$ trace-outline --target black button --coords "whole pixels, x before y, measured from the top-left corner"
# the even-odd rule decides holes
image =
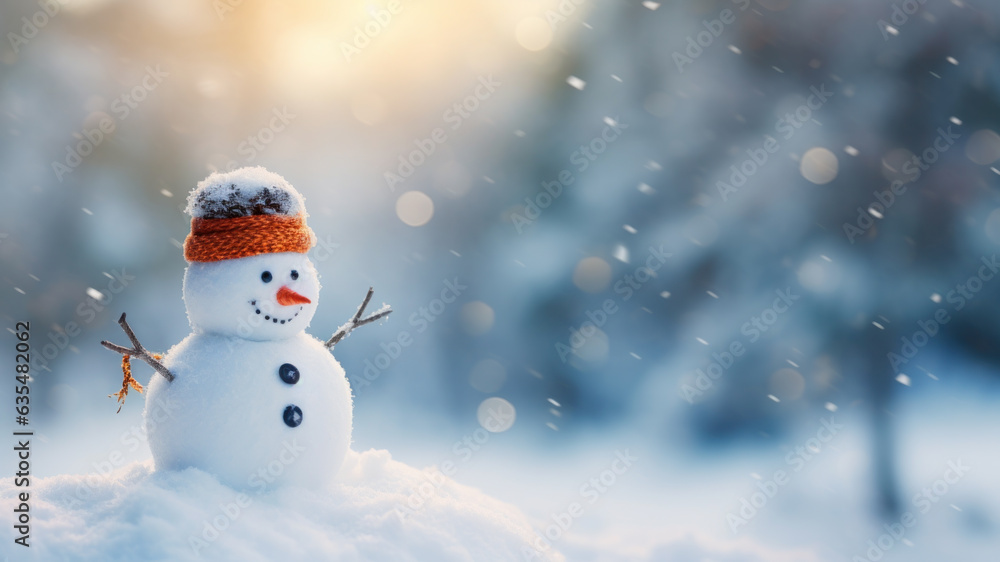
[[[284,423],[288,426],[293,428],[298,426],[302,423],[303,417],[302,410],[297,406],[293,405],[289,405],[284,409],[283,416]]]
[[[279,375],[282,381],[288,384],[295,384],[299,381],[300,375],[298,369],[293,365],[289,363],[285,363],[279,367]]]

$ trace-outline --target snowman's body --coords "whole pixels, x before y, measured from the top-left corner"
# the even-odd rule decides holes
[[[199,468],[215,475],[224,483],[239,488],[293,484],[316,487],[333,480],[351,444],[352,408],[350,388],[342,368],[322,342],[304,333],[318,305],[320,286],[317,270],[305,254],[316,239],[305,223],[304,199],[283,178],[258,167],[211,175],[189,195],[188,211],[192,216],[192,235],[185,241],[185,258],[191,263],[185,272],[183,296],[193,333],[167,352],[162,362],[174,380],[156,375],[150,384],[144,414],[149,443],[157,469]]]
[[[167,353],[163,363],[177,376],[173,382],[156,375],[148,390],[147,425],[150,446],[158,469],[181,469],[194,466],[209,471],[229,486],[259,488],[290,482],[315,488],[329,482],[341,465],[350,443],[352,412],[350,389],[342,368],[320,341],[300,331],[288,339],[260,341],[202,333],[191,334]],[[290,406],[292,415],[302,412],[299,425],[292,427],[285,422],[285,412]]]

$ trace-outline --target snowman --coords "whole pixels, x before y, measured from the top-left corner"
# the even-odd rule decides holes
[[[183,280],[183,296],[192,333],[162,356],[145,350],[122,315],[119,322],[132,342],[132,349],[102,341],[104,346],[122,354],[125,379],[119,400],[123,400],[130,386],[142,392],[142,387],[130,377],[129,357],[143,359],[158,372],[148,386],[144,419],[149,443],[157,470],[178,470],[195,466],[235,488],[291,483],[318,488],[329,482],[339,469],[351,443],[353,398],[343,369],[329,350],[355,328],[384,317],[392,311],[386,305],[367,318],[361,318],[372,294],[371,288],[356,314],[325,343],[304,332],[317,309],[320,286],[318,273],[306,254],[316,240],[307,224],[303,197],[283,178],[258,166],[210,175],[189,194],[187,212],[192,216],[191,231],[184,244],[184,255],[189,264]]]

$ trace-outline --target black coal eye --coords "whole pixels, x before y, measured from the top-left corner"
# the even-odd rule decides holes
[[[265,271],[261,274],[261,278],[264,283],[269,283],[272,279],[272,275],[269,271]]]
[[[299,276],[299,272],[298,274],[297,270],[292,270],[290,275],[292,280],[297,280]]]

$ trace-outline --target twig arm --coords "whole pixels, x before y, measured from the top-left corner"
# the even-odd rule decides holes
[[[134,348],[128,348],[105,341],[101,341],[101,345],[112,351],[140,359],[148,364],[171,383],[176,377],[158,360],[146,349],[141,344],[126,320],[126,314],[123,313],[118,322],[133,344]]]
[[[107,341],[101,341],[100,343],[105,347],[110,350],[114,351],[123,355],[128,355],[133,356],[135,350],[114,344]]]
[[[370,287],[365,298],[352,318],[347,323],[343,324],[325,344],[328,349],[332,349],[335,345],[348,335],[355,329],[359,327],[381,319],[389,315],[393,311],[389,305],[384,305],[373,314],[365,318],[361,318],[373,295],[373,288]]]

